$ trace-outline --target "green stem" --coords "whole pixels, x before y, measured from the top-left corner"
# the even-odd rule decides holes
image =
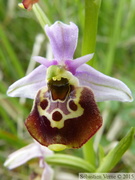
[[[95,52],[96,42],[97,29],[98,23],[98,16],[101,3],[101,0],[85,0],[85,19],[84,30],[84,34],[82,50],[82,55],[84,55]],[[93,138],[91,138],[83,147],[83,151],[84,159],[89,162],[93,165],[95,166],[96,164],[96,156],[93,145]],[[93,65],[93,59],[92,59],[89,64],[89,65]]]
[[[38,4],[33,5],[33,8],[32,8],[40,24],[44,31],[44,28],[46,24],[51,25],[50,21],[49,20],[43,11]]]
[[[98,23],[98,19],[99,9],[101,4],[101,0],[85,0],[85,16],[84,33],[83,42],[82,51],[82,55],[84,55],[95,52],[96,42],[97,29]],[[93,64],[93,60],[92,59],[89,63],[89,65],[92,65]]]
[[[116,47],[119,37],[121,29],[121,23],[123,11],[122,12],[125,2],[125,0],[119,0],[114,19],[114,24],[112,25],[113,29],[111,38],[110,39],[109,49],[108,52],[106,60],[106,72],[104,72],[108,75],[112,74],[111,73],[114,61],[115,51]]]

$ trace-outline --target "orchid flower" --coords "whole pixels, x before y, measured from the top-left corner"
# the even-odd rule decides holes
[[[49,150],[48,148],[41,145],[37,142],[34,142],[24,147],[9,155],[8,159],[5,161],[4,166],[11,170],[20,166],[24,164],[28,161],[34,158],[36,158],[38,157],[40,161],[39,160],[39,165],[42,169],[43,167],[43,171],[41,180],[52,180],[53,178],[53,169],[44,161],[45,157],[50,156],[53,154],[53,151]]]
[[[25,124],[30,134],[41,144],[48,147],[53,150],[61,150],[65,148],[79,148],[93,136],[102,125],[102,120],[96,102],[110,100],[123,101],[128,102],[132,101],[132,97],[130,89],[121,81],[103,74],[85,63],[92,59],[93,54],[89,54],[73,60],[74,52],[76,48],[78,37],[78,27],[72,22],[68,25],[61,22],[56,22],[49,27],[47,24],[45,27],[45,31],[50,41],[54,58],[55,59],[50,60],[40,57],[33,57],[33,59],[41,64],[29,74],[16,82],[10,86],[7,92],[8,95],[14,97],[22,97],[34,99],[34,102],[32,110],[25,122]]]
[[[22,3],[25,9],[30,10],[32,9],[33,4],[37,3],[39,0],[23,0]]]

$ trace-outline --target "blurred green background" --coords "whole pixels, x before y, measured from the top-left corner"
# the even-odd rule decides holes
[[[33,171],[33,167],[30,163],[13,171],[9,171],[3,167],[3,163],[11,152],[15,151],[20,148],[33,141],[28,133],[24,125],[24,122],[30,111],[32,106],[33,100],[7,97],[6,92],[9,85],[25,75],[28,67],[35,67],[34,61],[30,63],[31,55],[35,53],[45,57],[47,53],[47,46],[48,40],[32,11],[23,10],[18,7],[19,0],[1,0],[0,3],[0,176],[2,180],[9,180],[7,179],[19,180],[28,179],[28,175]],[[121,80],[128,85],[132,92],[135,98],[135,0],[103,0],[101,6],[99,17],[99,21],[94,66],[97,70]],[[135,126],[135,102],[130,103],[108,102],[100,102],[98,104],[105,121],[105,125],[100,144],[101,143],[107,153],[109,148],[113,148],[113,143],[121,139],[127,132],[131,126]],[[48,17],[51,23],[53,23],[58,20],[68,23],[71,21],[78,25],[79,29],[79,37],[77,49],[75,53],[75,57],[80,57],[81,55],[83,33],[84,15],[84,0],[63,0],[40,0],[40,5]],[[121,160],[113,170],[113,172],[135,172],[135,143],[133,143],[130,149],[125,154]],[[68,150],[63,152],[81,156],[81,149],[77,150]],[[39,52],[35,52],[35,44],[39,48]]]

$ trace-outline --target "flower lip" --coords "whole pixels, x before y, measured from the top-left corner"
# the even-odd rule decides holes
[[[48,147],[57,148],[57,143],[61,148],[61,145],[65,145],[62,147],[73,148],[80,148],[90,138],[95,134],[102,124],[102,119],[95,101],[93,92],[89,88],[85,87],[80,87],[72,86],[70,90],[69,95],[62,100],[58,98],[54,99],[51,98],[51,95],[46,88],[42,88],[38,93],[34,102],[33,108],[30,114],[26,120],[25,124],[30,134],[38,141],[43,145]],[[40,106],[41,102],[45,102],[46,99],[49,103],[44,109]],[[82,121],[84,125],[82,127]],[[74,109],[74,105],[76,106]]]

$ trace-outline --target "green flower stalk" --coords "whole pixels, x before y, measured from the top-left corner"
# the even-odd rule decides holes
[[[97,31],[98,23],[98,16],[101,3],[101,0],[85,0],[85,16],[84,33],[83,40],[82,51],[82,55],[95,52],[96,42]],[[83,147],[83,150],[84,158],[92,164],[95,165],[96,161],[95,153],[93,145],[93,138],[87,142]],[[92,66],[93,66],[93,64],[94,58],[89,62],[87,63]]]

